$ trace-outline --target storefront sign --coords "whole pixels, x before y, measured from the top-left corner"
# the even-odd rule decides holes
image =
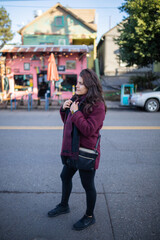
[[[65,71],[65,66],[63,65],[61,65],[57,67],[58,71]]]
[[[66,69],[76,69],[76,61],[69,60],[67,61],[66,62]]]

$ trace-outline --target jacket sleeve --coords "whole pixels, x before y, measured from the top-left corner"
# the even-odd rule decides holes
[[[103,103],[96,106],[95,106],[92,112],[92,113],[89,114],[88,117],[85,117],[83,113],[80,111],[75,112],[72,116],[71,119],[72,121],[83,135],[86,136],[90,136],[102,127],[104,118],[105,118],[105,110],[104,105]]]
[[[60,115],[63,122],[65,121],[66,110],[63,110],[62,106],[60,109]]]

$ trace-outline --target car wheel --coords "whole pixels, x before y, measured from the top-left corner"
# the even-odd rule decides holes
[[[150,99],[146,102],[145,106],[145,110],[149,112],[157,112],[159,109],[159,102],[155,99]]]

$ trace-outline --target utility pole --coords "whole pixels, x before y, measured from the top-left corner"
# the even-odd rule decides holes
[[[109,16],[109,31],[111,28],[111,16]]]

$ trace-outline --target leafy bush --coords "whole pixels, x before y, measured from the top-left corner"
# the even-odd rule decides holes
[[[120,101],[120,96],[121,92],[119,91],[114,92],[112,91],[106,91],[105,93],[104,91],[104,96],[105,100],[112,101]]]
[[[136,89],[137,90],[139,91],[147,89],[153,89],[155,87],[153,81],[157,80],[160,77],[154,73],[150,71],[151,72],[148,72],[143,75],[131,76],[129,82],[134,84]]]

